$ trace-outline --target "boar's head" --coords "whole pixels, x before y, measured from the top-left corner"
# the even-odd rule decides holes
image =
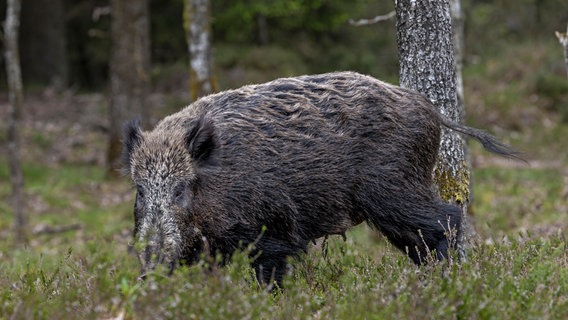
[[[149,132],[142,131],[138,120],[127,122],[124,127],[124,143],[123,160],[125,171],[131,178],[136,190],[136,198],[134,208],[134,247],[141,264],[141,275],[145,276],[146,272],[152,270],[159,264],[164,264],[172,271],[180,263],[190,263],[197,260],[205,244],[194,209],[196,191],[207,169],[215,166],[215,152],[217,144],[212,121],[204,116],[190,121],[178,122],[160,126]]]

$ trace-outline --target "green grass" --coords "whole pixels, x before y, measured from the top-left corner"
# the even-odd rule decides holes
[[[484,168],[475,171],[473,176],[474,196],[473,215],[479,212],[481,216],[477,218],[478,231],[484,236],[501,235],[515,231],[530,230],[538,226],[554,225],[557,221],[563,222],[565,227],[568,222],[565,217],[567,212],[563,177],[560,171],[552,169],[527,169]]]
[[[284,282],[285,292],[273,294],[260,290],[257,286],[246,255],[239,253],[228,267],[208,267],[205,261],[196,266],[179,270],[171,277],[161,276],[159,271],[144,282],[137,281],[137,266],[134,258],[115,248],[113,242],[92,242],[77,252],[70,248],[64,249],[57,255],[49,257],[26,250],[15,251],[14,264],[2,264],[2,273],[7,278],[1,279],[0,310],[3,315],[16,315],[17,319],[90,318],[109,318],[123,315],[130,319],[180,318],[194,319],[306,319],[310,318],[327,319],[479,319],[563,319],[568,317],[568,269],[565,239],[557,236],[546,239],[530,239],[522,238],[495,245],[481,245],[471,252],[467,262],[459,264],[455,263],[419,268],[412,266],[406,258],[388,248],[379,261],[368,253],[361,253],[353,241],[344,242],[337,238],[330,240],[327,260],[320,250],[314,250],[309,255],[291,261],[295,272],[287,276]]]

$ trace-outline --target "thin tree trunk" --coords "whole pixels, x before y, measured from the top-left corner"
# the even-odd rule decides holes
[[[401,86],[415,90],[424,94],[437,106],[443,116],[456,122],[463,122],[463,109],[459,109],[456,87],[456,70],[452,40],[452,31],[450,11],[450,5],[448,0],[427,0],[423,1],[403,0],[398,0],[396,5],[397,21],[397,39],[400,58],[400,80]],[[438,188],[441,198],[445,201],[459,205],[462,209],[462,224],[467,225],[467,208],[469,196],[470,169],[466,160],[464,140],[459,134],[443,129],[438,163],[434,171],[434,180]],[[464,255],[463,245],[468,243],[469,239],[463,239],[463,231],[458,240],[460,255]]]
[[[256,19],[257,23],[258,35],[258,42],[261,46],[265,46],[269,44],[269,39],[268,24],[266,16],[262,14],[257,14]]]
[[[567,24],[566,33],[555,32],[556,35],[559,41],[563,48],[564,53],[564,57],[567,75],[568,77],[568,26]]]
[[[5,28],[5,52],[9,94],[8,131],[7,129],[8,149],[8,158],[12,189],[12,202],[14,213],[14,218],[17,243],[25,243],[27,240],[27,221],[25,212],[24,189],[24,181],[20,158],[20,138],[18,129],[22,111],[23,90],[19,57],[18,38],[19,21],[21,6],[20,0],[8,0],[7,4]]]
[[[149,17],[147,0],[126,1],[120,0],[111,0],[111,7],[112,13],[111,28],[112,48],[110,60],[110,87],[111,101],[109,111],[110,126],[107,159],[108,173],[111,178],[119,175],[122,146],[122,126],[125,121],[137,116],[141,117],[143,124],[148,124],[148,118],[146,102],[146,97],[149,90],[150,57],[149,34]]]
[[[216,90],[216,83],[212,71],[211,41],[210,22],[210,0],[184,0],[184,26],[186,33],[186,38],[188,46],[189,54],[190,69],[189,73],[190,77],[190,95],[193,102],[198,98],[209,94]]]
[[[452,25],[452,37],[454,52],[454,57],[456,68],[456,87],[458,108],[465,111],[463,79],[462,75],[464,56],[464,18],[461,4],[461,0],[450,0],[450,5]]]

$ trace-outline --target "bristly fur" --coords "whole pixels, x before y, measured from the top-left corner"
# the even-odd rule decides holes
[[[343,235],[352,226],[365,222],[379,230],[397,247],[418,264],[434,249],[438,258],[443,259],[455,244],[448,242],[447,225],[459,232],[461,224],[460,208],[441,201],[433,190],[432,173],[437,157],[442,125],[466,134],[482,142],[487,149],[500,155],[516,157],[516,153],[481,131],[453,123],[441,117],[434,105],[420,94],[351,71],[280,79],[268,83],[248,86],[204,97],[177,113],[163,119],[152,131],[142,132],[137,121],[125,125],[125,166],[138,190],[135,208],[135,240],[144,243],[139,253],[143,273],[162,262],[173,268],[180,263],[192,263],[203,253],[230,256],[234,250],[254,243],[258,257],[252,262],[260,281],[267,283],[273,280],[280,283],[285,270],[286,258],[306,249],[308,243],[318,238],[335,234]]]

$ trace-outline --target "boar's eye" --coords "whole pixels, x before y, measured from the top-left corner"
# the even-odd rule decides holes
[[[141,186],[137,186],[136,189],[137,189],[135,201],[135,208],[141,209],[140,208],[144,207],[144,201],[145,193],[142,187]],[[135,214],[137,211],[138,210],[135,210]]]
[[[137,195],[139,199],[143,199],[145,195],[144,191],[142,186],[138,185],[136,187],[137,191]]]

